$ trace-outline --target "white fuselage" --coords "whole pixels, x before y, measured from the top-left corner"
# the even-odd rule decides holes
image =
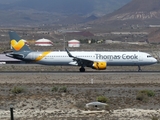
[[[149,65],[153,64],[157,62],[157,60],[149,54],[144,52],[138,52],[140,51],[134,52],[107,52],[103,51],[99,52],[94,51],[88,52],[87,51],[83,52],[78,52],[74,51],[76,52],[69,52],[75,57],[80,58],[86,60],[95,61],[93,62],[105,61],[107,64],[107,66],[138,66]],[[40,64],[51,65],[77,65],[77,62],[72,59],[74,58],[69,57],[67,53],[68,52],[62,51],[56,51],[52,52],[46,52],[48,53],[42,52],[31,52],[26,56],[25,56],[24,60],[30,60],[35,61]]]

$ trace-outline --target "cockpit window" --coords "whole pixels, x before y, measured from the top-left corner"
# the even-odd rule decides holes
[[[152,57],[151,55],[148,55],[147,58]]]

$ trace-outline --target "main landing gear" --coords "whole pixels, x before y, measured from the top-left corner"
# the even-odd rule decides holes
[[[82,67],[78,70],[81,72],[85,72],[85,68],[83,67]]]
[[[138,66],[138,72],[141,72],[142,70],[140,66]]]

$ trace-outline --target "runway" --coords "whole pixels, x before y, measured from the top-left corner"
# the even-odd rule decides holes
[[[75,74],[81,75],[90,74],[127,74],[125,75],[130,74],[160,74],[160,71],[140,71],[142,72],[134,71],[88,71],[84,72],[74,71],[0,71],[0,74],[70,74],[68,75]]]
[[[11,74],[14,75],[14,74],[17,75],[21,74],[30,75],[35,74],[39,75],[42,74],[46,75],[48,74],[56,76],[57,75],[73,75],[71,76],[77,75],[75,76],[81,75],[79,76],[90,75],[92,76],[97,75],[121,75],[119,76],[124,75],[143,75],[159,75],[160,73],[160,64],[158,64],[147,66],[142,66],[142,71],[138,72],[137,66],[108,66],[106,70],[93,70],[89,68],[86,67],[86,72],[79,72],[79,67],[67,66],[49,66],[34,64],[7,64],[5,65],[0,65],[0,75],[4,74],[7,75]]]

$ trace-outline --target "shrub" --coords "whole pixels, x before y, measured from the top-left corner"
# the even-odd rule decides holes
[[[60,88],[59,91],[62,92],[67,92],[67,88],[68,87],[64,86]]]
[[[149,97],[151,97],[155,96],[155,92],[151,90],[143,90],[139,92],[145,94]]]
[[[107,98],[104,96],[98,96],[97,99],[98,103],[99,102],[107,103],[109,101],[108,98]]]
[[[58,91],[58,87],[56,86],[55,85],[52,89],[52,92],[57,92]]]
[[[136,97],[136,99],[142,101],[147,102],[148,100],[148,96],[146,94],[142,93],[138,93]]]
[[[52,90],[50,91],[55,92],[67,92],[67,87],[65,86],[60,87],[60,88],[56,86],[52,87]]]
[[[12,93],[17,94],[21,93],[25,91],[23,87],[19,86],[15,86],[11,91]]]
[[[142,101],[147,102],[148,101],[149,97],[151,97],[155,96],[155,93],[153,91],[149,90],[142,90],[140,91],[139,91],[136,97],[136,99]]]

